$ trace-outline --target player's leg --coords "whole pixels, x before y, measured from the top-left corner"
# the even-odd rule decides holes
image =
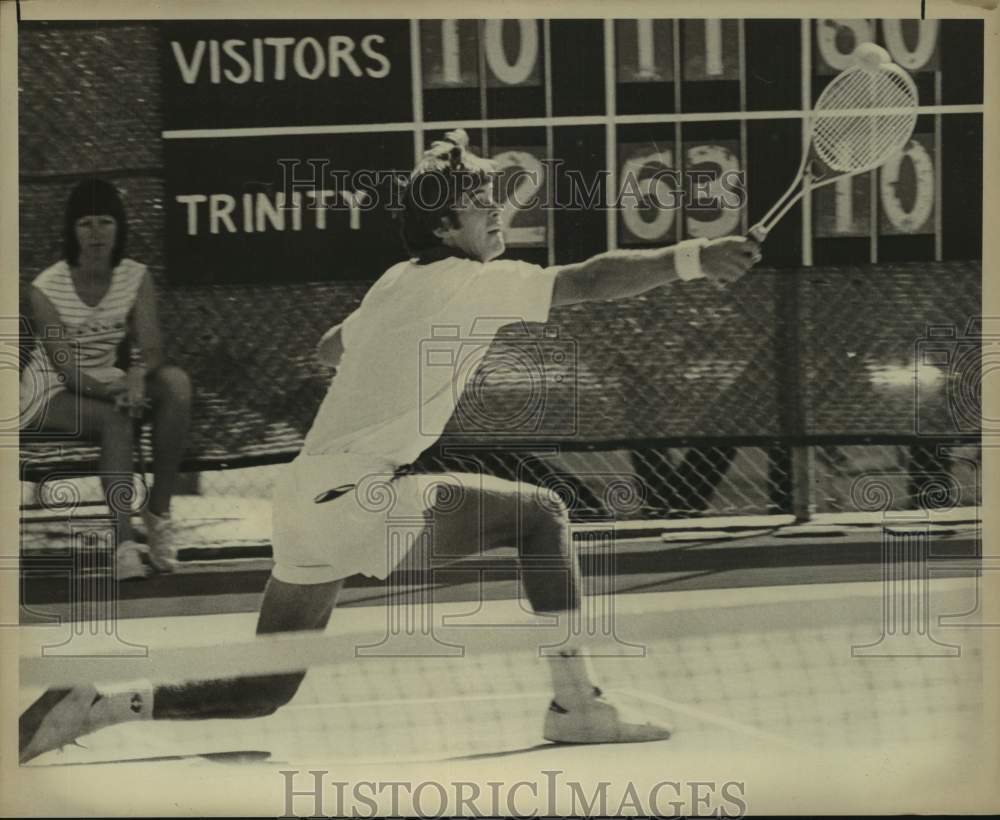
[[[580,605],[580,579],[578,563],[570,536],[567,509],[557,495],[539,487],[482,476],[463,477],[463,491],[459,504],[450,499],[428,511],[433,554],[438,559],[514,544],[518,550],[525,593],[534,611],[568,618]],[[558,652],[546,656],[555,694],[546,718],[544,734],[547,739],[565,742],[630,742],[666,739],[670,731],[650,723],[626,721],[615,707],[606,701],[596,685],[587,660],[587,648],[580,636],[571,636]]]
[[[305,671],[291,673],[210,680],[154,687],[144,681],[107,689],[86,685],[63,689],[50,689],[20,717],[20,759],[22,763],[101,728],[132,720],[230,718],[258,717],[271,714],[291,699],[305,675]],[[257,627],[257,634],[320,630],[326,628],[343,581],[310,585],[288,584],[272,578],[268,583],[261,606]]]
[[[462,483],[457,502],[452,489],[427,513],[433,556],[438,560],[462,557],[504,546],[517,547],[522,570],[522,582],[533,609],[540,613],[557,613],[576,609],[579,604],[579,573],[576,558],[571,551],[567,528],[566,508],[558,498],[538,487],[491,476],[452,474],[451,478]]]
[[[588,647],[584,636],[570,634],[564,644],[547,657],[555,696],[546,715],[544,737],[551,741],[584,743],[603,742],[639,742],[667,739],[671,734],[666,728],[635,718],[626,718],[621,711],[606,700],[595,682],[587,660]],[[521,489],[528,501],[523,533],[519,546],[523,584],[529,601],[536,612],[561,615],[569,624],[577,620],[569,615],[580,606],[581,586],[579,564],[570,533],[568,510],[558,494],[536,487]]]
[[[167,685],[159,686],[153,691],[151,717],[157,719],[230,718],[260,717],[272,714],[293,697],[307,671],[303,670],[289,673],[194,682],[173,686]],[[307,585],[286,583],[271,577],[268,582],[260,609],[256,631],[258,635],[286,632],[320,631],[326,628],[344,581]]]

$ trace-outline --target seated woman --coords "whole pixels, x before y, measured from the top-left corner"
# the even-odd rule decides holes
[[[64,258],[41,273],[32,283],[30,300],[37,343],[21,379],[21,428],[30,423],[33,429],[79,433],[83,438],[100,443],[99,471],[115,520],[117,540],[116,560],[118,580],[150,575],[146,559],[157,571],[172,572],[174,555],[169,510],[190,423],[191,386],[185,371],[164,363],[152,276],[143,264],[124,257],[128,221],[117,188],[104,180],[92,179],[79,183],[70,195],[65,212],[63,240]],[[153,484],[142,512],[148,531],[148,546],[135,542],[128,510],[115,510],[110,493],[111,487],[133,471],[133,405],[148,400],[153,433]],[[146,369],[145,399],[129,389],[124,371],[115,366],[119,348],[125,340],[140,350]]]

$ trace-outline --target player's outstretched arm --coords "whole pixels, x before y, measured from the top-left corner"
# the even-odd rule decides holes
[[[582,302],[620,299],[638,295],[656,287],[680,280],[706,278],[726,284],[739,278],[760,259],[759,246],[754,240],[742,237],[724,237],[716,240],[695,240],[664,248],[629,250],[615,250],[596,255],[582,262],[561,267],[557,276],[553,296],[553,306],[568,305]]]

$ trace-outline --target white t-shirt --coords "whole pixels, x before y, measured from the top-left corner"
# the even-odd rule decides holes
[[[454,256],[423,265],[408,261],[393,266],[369,290],[359,308],[346,319],[341,330],[344,352],[339,368],[306,439],[304,453],[311,455],[341,453],[373,457],[373,462],[397,466],[409,463],[441,436],[464,389],[500,328],[516,322],[543,322],[548,319],[557,270],[514,260],[500,260],[484,263]]]
[[[461,483],[461,477],[407,476],[394,480],[395,468],[409,463],[441,436],[467,383],[501,327],[516,322],[546,322],[550,310],[556,271],[517,261],[496,261],[485,264],[462,258],[450,257],[426,264],[403,262],[391,268],[367,293],[361,305],[342,326],[343,358],[298,458],[282,472],[275,489],[273,513],[274,577],[289,583],[322,583],[360,573],[384,579],[416,542],[398,536],[400,522],[422,526],[424,511],[433,506],[442,482]],[[332,489],[341,491],[334,501],[321,501]]]
[[[92,377],[104,381],[125,375],[114,367],[119,346],[127,333],[129,316],[134,307],[138,293],[147,273],[147,266],[126,257],[112,270],[110,287],[97,305],[88,305],[81,300],[73,282],[71,269],[66,261],[59,261],[38,275],[31,284],[49,298],[63,326],[58,330],[71,342],[78,357],[75,366]],[[25,427],[42,413],[51,396],[66,389],[63,376],[50,360],[45,345],[38,341],[22,374],[20,385],[21,427]],[[53,332],[57,329],[38,328],[38,333]]]

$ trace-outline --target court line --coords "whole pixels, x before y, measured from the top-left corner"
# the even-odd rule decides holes
[[[359,707],[405,706],[527,699],[550,700],[552,696],[551,691],[529,691],[516,693],[495,693],[480,695],[461,695],[446,697],[432,697],[377,699],[363,701],[335,702],[296,705],[291,704],[283,711],[323,709],[338,709]],[[785,737],[688,705],[631,689],[614,688],[606,690],[608,696],[624,695],[672,711],[683,713],[701,720],[789,747],[803,752],[808,748]]]
[[[427,697],[380,699],[376,699],[360,701],[336,701],[297,705],[291,704],[283,708],[282,711],[295,710],[330,709],[336,709],[362,707],[371,707],[445,704],[461,702],[475,702],[501,700],[536,699],[547,701],[552,698],[552,691],[527,691],[525,692],[480,694],[482,695],[459,695],[443,697]]]
[[[699,708],[631,689],[614,688],[606,691],[609,696],[624,695],[675,712],[683,713],[692,717],[799,751],[807,751],[808,747],[787,738]],[[517,693],[496,693],[481,695],[462,695],[447,697],[433,697],[378,699],[363,701],[336,702],[294,705],[287,706],[284,711],[365,707],[405,706],[527,699],[549,700],[553,696],[550,691],[530,691]]]
[[[685,714],[754,737],[781,745],[801,752],[812,751],[808,747],[782,736],[771,733],[726,717],[720,716],[701,709],[646,693],[642,693],[629,689],[617,689],[616,693],[628,695],[638,700],[655,705],[668,710]]]

